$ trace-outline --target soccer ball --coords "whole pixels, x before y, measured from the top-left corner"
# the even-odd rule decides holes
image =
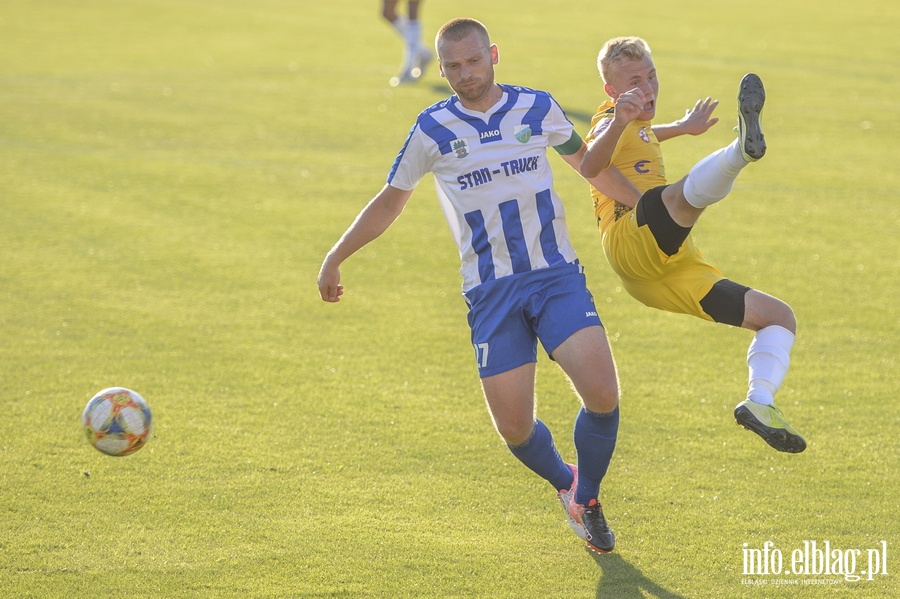
[[[151,432],[152,416],[148,404],[138,393],[126,388],[114,387],[101,390],[87,403],[82,416],[82,424],[88,440],[95,448],[105,454],[113,456],[125,456],[135,452],[145,445]]]

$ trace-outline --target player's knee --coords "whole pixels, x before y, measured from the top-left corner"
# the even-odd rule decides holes
[[[791,307],[786,303],[776,298],[772,298],[775,303],[772,309],[772,324],[780,326],[788,330],[793,333],[796,333],[797,323],[795,314]]]
[[[501,419],[495,418],[494,424],[498,433],[507,444],[513,446],[518,446],[524,444],[531,436],[534,424],[534,420],[523,421],[512,419]]]
[[[586,409],[591,412],[598,413],[608,413],[613,411],[617,406],[619,402],[619,391],[617,382],[613,381],[604,381],[592,388],[591,392],[582,395],[582,400]]]
[[[747,323],[751,329],[759,330],[768,326],[779,326],[788,330],[792,333],[796,333],[797,323],[795,313],[787,303],[779,299],[756,290],[751,290],[747,295],[746,301]]]

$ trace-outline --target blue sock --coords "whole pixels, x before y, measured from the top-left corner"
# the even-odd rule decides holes
[[[579,483],[576,492],[576,503],[587,506],[592,499],[598,499],[600,484],[608,469],[615,447],[619,422],[619,410],[618,405],[612,412],[603,414],[594,413],[582,408],[576,419],[574,431],[574,442],[578,457]]]
[[[572,471],[560,456],[555,446],[551,433],[544,423],[539,420],[535,420],[533,432],[526,442],[517,446],[508,445],[510,450],[520,461],[537,474],[552,484],[556,490],[569,489],[573,481]]]

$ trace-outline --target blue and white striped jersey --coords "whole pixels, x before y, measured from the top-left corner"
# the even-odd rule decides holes
[[[427,172],[434,174],[439,199],[460,253],[464,292],[482,283],[505,276],[575,261],[576,255],[569,240],[564,209],[555,190],[546,152],[548,147],[564,145],[572,138],[575,128],[549,93],[502,84],[502,99],[485,114],[466,110],[455,96],[434,105],[420,113],[388,176],[387,183],[402,190],[412,190]]]

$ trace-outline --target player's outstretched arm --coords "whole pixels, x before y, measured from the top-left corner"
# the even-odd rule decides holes
[[[684,117],[671,123],[651,126],[659,142],[681,135],[700,135],[710,129],[720,119],[711,116],[718,104],[718,100],[712,100],[708,97],[704,100],[698,100],[693,109],[687,109]]]
[[[318,285],[321,297],[325,302],[338,302],[343,292],[343,287],[340,283],[340,265],[355,252],[384,233],[387,229],[401,213],[413,191],[401,190],[386,184],[383,189],[373,198],[359,214],[351,225],[327,254],[320,269],[318,277]]]

